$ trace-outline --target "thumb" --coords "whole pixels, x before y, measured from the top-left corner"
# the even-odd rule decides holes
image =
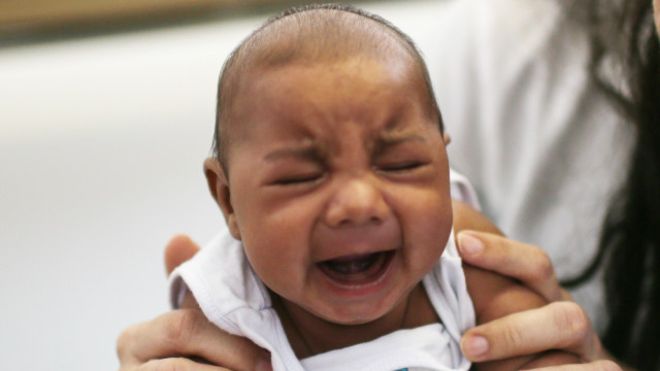
[[[186,235],[176,235],[168,242],[165,248],[164,257],[166,272],[168,275],[179,265],[193,257],[199,250],[199,246]]]

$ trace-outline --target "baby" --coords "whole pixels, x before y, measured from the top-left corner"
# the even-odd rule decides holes
[[[478,285],[467,284],[453,240],[449,170],[442,121],[423,60],[408,37],[381,18],[344,5],[320,5],[291,9],[268,22],[243,41],[225,64],[220,78],[215,141],[217,157],[204,162],[210,190],[223,212],[229,231],[173,274],[173,292],[182,292],[178,287],[185,283],[210,321],[230,333],[244,336],[271,352],[274,370],[429,370],[468,369],[471,365],[460,353],[460,334],[478,321],[485,321],[508,313],[487,310],[494,300],[512,300],[511,311],[542,305],[540,299],[502,279],[477,271]],[[561,354],[534,358],[524,357],[488,364],[484,368],[516,369],[563,361]]]

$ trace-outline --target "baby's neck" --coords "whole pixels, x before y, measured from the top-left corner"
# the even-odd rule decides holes
[[[374,321],[365,324],[355,325],[343,325],[329,322],[317,317],[294,304],[276,296],[271,292],[275,309],[281,321],[287,336],[296,356],[300,359],[333,350],[369,341],[401,329],[412,328],[440,321],[428,298],[422,284],[420,282],[405,299],[386,315]]]

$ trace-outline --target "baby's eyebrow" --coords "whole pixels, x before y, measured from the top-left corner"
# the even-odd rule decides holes
[[[408,142],[415,142],[426,143],[427,139],[426,137],[417,133],[385,133],[379,137],[375,144],[374,152],[378,154],[385,150],[386,148],[391,147]]]
[[[273,162],[279,160],[288,158],[299,159],[317,162],[321,160],[321,156],[318,148],[314,146],[308,145],[300,147],[288,147],[277,149],[269,153],[264,157],[265,161],[269,162]]]

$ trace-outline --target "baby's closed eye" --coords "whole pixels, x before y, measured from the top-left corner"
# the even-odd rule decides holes
[[[285,186],[301,184],[310,183],[314,182],[318,180],[323,177],[323,173],[319,171],[312,172],[292,174],[288,174],[280,176],[273,180],[271,184],[278,186]]]

